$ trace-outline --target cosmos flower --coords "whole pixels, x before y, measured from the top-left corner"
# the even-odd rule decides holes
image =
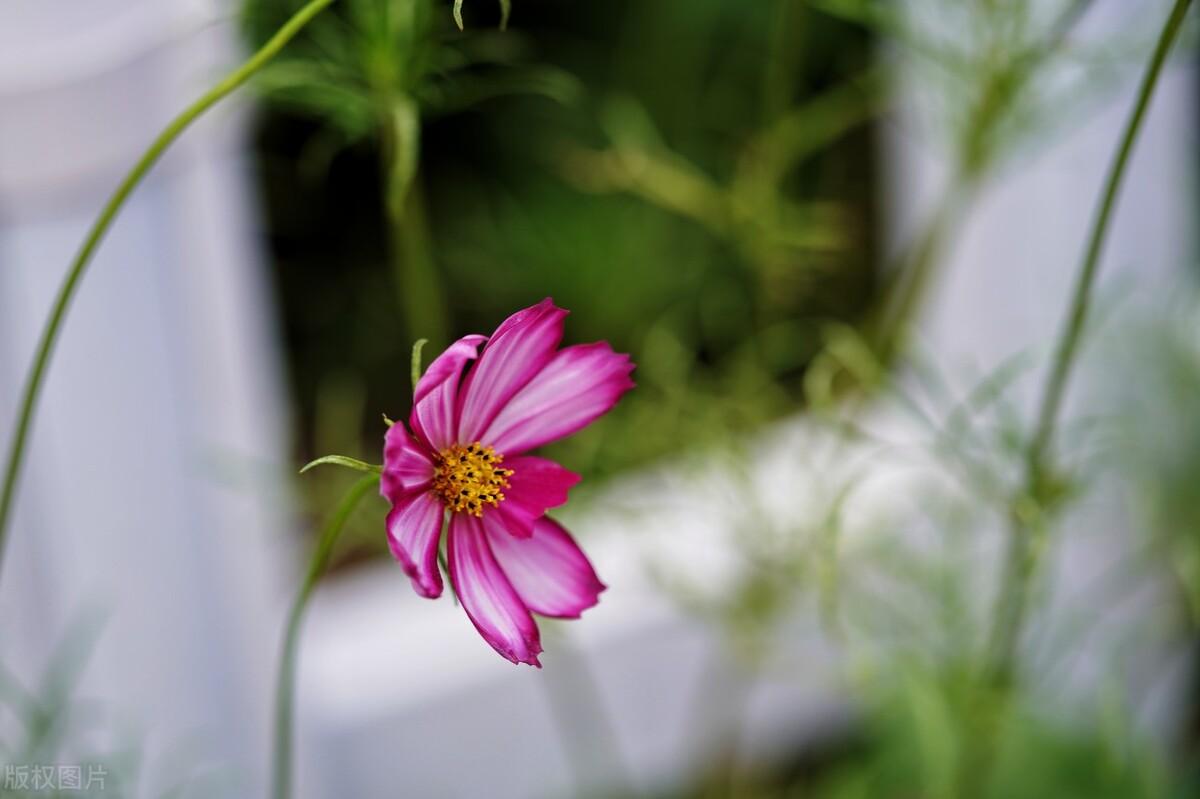
[[[596,604],[603,586],[587,558],[565,529],[545,515],[547,509],[562,505],[580,476],[549,460],[526,453],[577,431],[608,411],[633,384],[629,376],[634,366],[627,355],[615,353],[605,341],[558,349],[567,312],[547,299],[506,319],[491,336],[469,335],[459,339],[431,363],[417,385],[408,426],[395,422],[386,434],[381,492],[393,507],[387,517],[388,545],[421,596],[436,599],[444,590],[437,559],[445,515],[449,514],[447,553],[449,576],[462,606],[483,638],[508,660],[539,666],[540,638],[533,615],[572,619]]]

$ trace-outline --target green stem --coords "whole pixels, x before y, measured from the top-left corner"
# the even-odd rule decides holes
[[[1129,160],[1155,88],[1169,52],[1180,31],[1191,0],[1177,0],[1163,29],[1140,87],[1135,105],[1107,177],[1103,197],[1097,213],[1083,263],[1077,277],[1070,313],[1056,351],[1050,379],[1042,398],[1036,431],[1028,452],[1027,464],[1036,466],[1045,455],[1051,443],[1057,418],[1087,319],[1092,292],[1112,215]]]
[[[767,55],[763,84],[763,116],[767,123],[773,122],[785,113],[793,104],[796,82],[803,74],[803,58],[804,48],[796,45],[803,40],[803,23],[808,22],[796,0],[776,0],[772,23],[767,33],[766,50]]]
[[[1037,554],[1032,543],[1038,528],[1046,520],[1043,512],[1047,494],[1046,459],[1050,451],[1063,400],[1085,328],[1100,260],[1124,175],[1167,56],[1182,27],[1191,0],[1176,0],[1162,31],[1138,91],[1137,98],[1108,171],[1101,199],[1074,287],[1068,317],[1059,336],[1050,373],[1039,406],[1035,431],[1025,451],[1023,493],[1013,502],[1007,546],[986,661],[986,679],[985,692],[980,735],[973,735],[960,776],[960,796],[978,796],[987,782],[996,727],[1008,698],[1016,665],[1017,648],[1026,615],[1030,580],[1036,569]]]
[[[170,122],[152,143],[110,197],[88,233],[59,288],[52,310],[43,328],[25,384],[5,467],[3,490],[0,496],[0,567],[3,562],[9,523],[35,409],[44,381],[46,370],[67,311],[88,264],[125,201],[164,152],[196,118],[244,83],[270,60],[315,16],[334,0],[311,0],[279,29],[252,57],[218,83]]]
[[[291,795],[293,748],[293,729],[296,663],[301,625],[306,608],[318,581],[327,568],[334,546],[350,515],[367,491],[378,483],[379,475],[372,474],[360,478],[345,495],[326,524],[314,549],[305,578],[290,610],[280,659],[275,706],[272,770],[272,796],[276,799],[285,799]]]
[[[874,317],[868,320],[864,334],[878,361],[883,364],[889,364],[903,347],[902,332],[904,327],[913,317],[937,271],[943,253],[948,245],[957,224],[968,211],[978,186],[978,179],[960,176],[952,180],[934,212],[916,239],[902,252],[897,264],[888,271],[882,300]]]
[[[1136,100],[1108,173],[1083,260],[1074,287],[1069,314],[1058,339],[1049,377],[1040,402],[1035,431],[1026,451],[1024,471],[1025,499],[1038,503],[1044,498],[1046,486],[1046,459],[1051,447],[1065,392],[1079,349],[1086,324],[1100,262],[1117,199],[1129,161],[1168,53],[1180,31],[1191,0],[1177,0],[1162,31],[1140,86]],[[1029,552],[1030,524],[1021,514],[1015,514],[1002,586],[1012,595],[1007,602],[1011,607],[1005,612],[1003,601],[999,611],[994,651],[1001,665],[1011,662],[1024,608],[1025,584],[1032,569]]]
[[[445,305],[434,257],[423,191],[417,178],[409,188],[403,207],[397,212],[388,211],[392,251],[391,255],[400,285],[403,307],[408,324],[408,334],[410,338],[422,333],[437,348],[443,347],[449,344]]]
[[[406,333],[410,341],[424,335],[437,348],[448,344],[445,305],[437,273],[417,164],[419,153],[420,123],[418,109],[412,100],[382,92],[380,129],[384,177],[384,208],[388,229],[389,254],[400,308],[406,324]]]

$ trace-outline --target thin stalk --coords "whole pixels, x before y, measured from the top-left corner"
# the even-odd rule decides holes
[[[1140,86],[1136,100],[1108,173],[1083,260],[1075,282],[1069,313],[1058,339],[1049,377],[1040,402],[1035,431],[1026,451],[1024,470],[1025,498],[1037,502],[1042,499],[1046,485],[1046,459],[1051,447],[1064,396],[1078,353],[1088,316],[1101,257],[1121,186],[1148,108],[1168,54],[1181,29],[1191,0],[1176,0],[1162,31]],[[1025,584],[1032,569],[1029,550],[1031,527],[1029,519],[1014,513],[1002,588],[1008,596],[1001,598],[992,649],[1000,666],[1011,664],[1024,610]]]
[[[309,601],[318,581],[327,568],[335,544],[349,517],[366,492],[378,483],[379,475],[371,474],[361,478],[349,489],[326,524],[313,551],[305,578],[290,610],[282,648],[276,689],[272,767],[272,796],[276,799],[285,799],[291,795],[293,751],[293,731],[296,663],[299,646],[301,624]]]
[[[445,305],[434,260],[427,217],[418,172],[420,125],[418,109],[413,101],[382,92],[380,123],[384,192],[383,202],[388,231],[389,257],[393,271],[398,300],[409,340],[424,336],[439,347],[448,343]]]
[[[389,208],[391,256],[400,287],[402,304],[410,339],[420,333],[440,348],[449,342],[444,299],[434,258],[423,190],[418,176],[410,186],[401,209],[396,214]]]
[[[940,200],[936,209],[916,238],[903,250],[896,264],[886,274],[883,298],[873,318],[869,319],[864,334],[878,361],[889,364],[902,347],[901,334],[902,328],[914,315],[951,239],[955,227],[972,205],[978,185],[978,179],[960,176],[953,179]]]
[[[1059,336],[1049,376],[1042,395],[1034,433],[1025,452],[1023,491],[1013,502],[1004,566],[989,639],[978,734],[971,735],[959,777],[959,796],[981,796],[989,778],[997,729],[1009,700],[1019,642],[1027,611],[1029,584],[1036,569],[1037,554],[1032,541],[1045,521],[1043,510],[1047,487],[1046,460],[1051,449],[1063,399],[1085,329],[1100,261],[1124,175],[1167,56],[1183,25],[1191,0],[1176,0],[1159,38],[1138,91],[1137,97],[1107,174],[1104,188],[1072,294],[1069,312]]]
[[[1110,223],[1129,160],[1167,56],[1180,31],[1190,5],[1190,0],[1177,0],[1163,29],[1140,87],[1135,105],[1107,177],[1103,197],[1094,222],[1085,257],[1077,277],[1070,314],[1060,337],[1053,364],[1051,376],[1042,398],[1036,431],[1030,447],[1027,462],[1035,466],[1044,456],[1051,443],[1057,418],[1087,319],[1093,288]]]
[[[36,406],[44,381],[46,371],[68,309],[87,267],[100,243],[126,200],[165,151],[196,118],[244,83],[276,55],[304,26],[334,0],[311,0],[282,26],[253,56],[209,90],[170,122],[151,144],[112,194],[96,219],[72,262],[58,291],[50,314],[43,328],[25,384],[6,461],[3,488],[0,498],[0,569],[3,562],[9,523]]]

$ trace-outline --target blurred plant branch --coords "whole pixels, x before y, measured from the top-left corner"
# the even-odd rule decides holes
[[[1085,329],[1105,241],[1127,166],[1168,53],[1178,35],[1191,0],[1176,0],[1147,67],[1134,105],[1110,167],[1071,298],[1068,316],[1058,339],[1050,373],[1040,401],[1035,430],[1025,452],[1025,494],[1014,503],[1013,530],[1003,585],[1007,592],[998,609],[992,647],[998,679],[1007,680],[1012,666],[1013,652],[1020,629],[1024,603],[1024,586],[1031,568],[1029,548],[1032,528],[1038,526],[1042,511],[1053,509],[1059,494],[1060,483],[1049,460],[1062,403]]]
[[[1051,462],[1055,432],[1066,390],[1085,329],[1103,249],[1127,167],[1166,59],[1183,25],[1192,0],[1175,0],[1148,64],[1133,107],[1111,163],[1071,298],[1068,315],[1057,342],[1053,362],[1040,400],[1035,429],[1024,452],[1024,483],[1020,493],[1013,499],[1010,514],[1010,529],[986,660],[986,681],[998,690],[1000,706],[992,710],[1000,714],[1016,668],[1017,648],[1025,618],[1029,585],[1048,526],[1049,518],[1061,503],[1065,485]],[[976,795],[975,787],[985,784],[992,755],[988,739],[996,722],[985,720],[981,727],[984,735],[970,746],[963,770],[964,796]]]
[[[957,74],[965,74],[974,92],[969,100],[967,114],[953,141],[955,154],[948,184],[927,221],[884,271],[884,284],[879,301],[864,321],[864,335],[882,362],[890,363],[903,347],[903,330],[915,314],[954,234],[972,205],[982,183],[1001,156],[1006,133],[1022,122],[1028,125],[1030,95],[1047,62],[1059,52],[1065,40],[1093,0],[1071,0],[1042,34],[1010,42],[1010,25],[999,24],[1023,4],[986,6],[982,13],[998,17],[982,27],[987,39],[961,51],[937,41],[904,20],[903,14],[894,7],[869,0],[814,0],[815,7],[884,31],[909,48]],[[818,357],[813,369],[836,371],[836,365]]]
[[[608,149],[596,150],[573,145],[562,146],[559,157],[560,172],[576,187],[594,193],[624,192],[694,221],[738,247],[751,262],[770,265],[797,250],[836,251],[846,246],[845,224],[838,205],[826,201],[797,202],[787,197],[783,181],[799,164],[877,114],[882,88],[879,74],[869,71],[802,105],[783,112],[745,142],[728,185],[723,185],[666,145],[647,112],[630,97],[609,101],[601,120],[612,144]]]

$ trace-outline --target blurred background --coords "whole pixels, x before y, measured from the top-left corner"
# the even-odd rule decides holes
[[[483,643],[451,599],[421,601],[386,551],[383,500],[367,500],[352,517],[305,627],[299,678],[298,794],[307,797],[1123,797],[1196,795],[1200,738],[1200,420],[1200,297],[1197,293],[1198,86],[1194,11],[1160,83],[1118,206],[1081,362],[1056,439],[1052,487],[1028,496],[1021,483],[1033,420],[1106,171],[1170,3],[1163,0],[904,0],[513,0],[509,19],[493,0],[466,0],[459,31],[448,0],[337,0],[231,101],[214,109],[180,140],[122,210],[72,308],[38,414],[0,589],[0,763],[102,767],[96,795],[238,797],[265,793],[271,696],[284,616],[317,528],[352,480],[339,469],[295,475],[299,465],[328,452],[379,462],[384,421],[408,414],[412,342],[428,338],[427,359],[461,334],[490,331],[511,312],[548,296],[569,310],[566,344],[605,339],[635,359],[637,386],[610,415],[547,453],[585,478],[558,517],[579,539],[610,589],[579,623],[543,622],[544,670],[511,668]],[[37,333],[70,257],[110,190],[166,121],[274,32],[301,4],[292,0],[7,0],[0,12],[0,444],[6,444]],[[992,642],[1007,586],[1004,549],[1013,517],[1029,528],[1034,556],[1014,650],[997,658]]]

